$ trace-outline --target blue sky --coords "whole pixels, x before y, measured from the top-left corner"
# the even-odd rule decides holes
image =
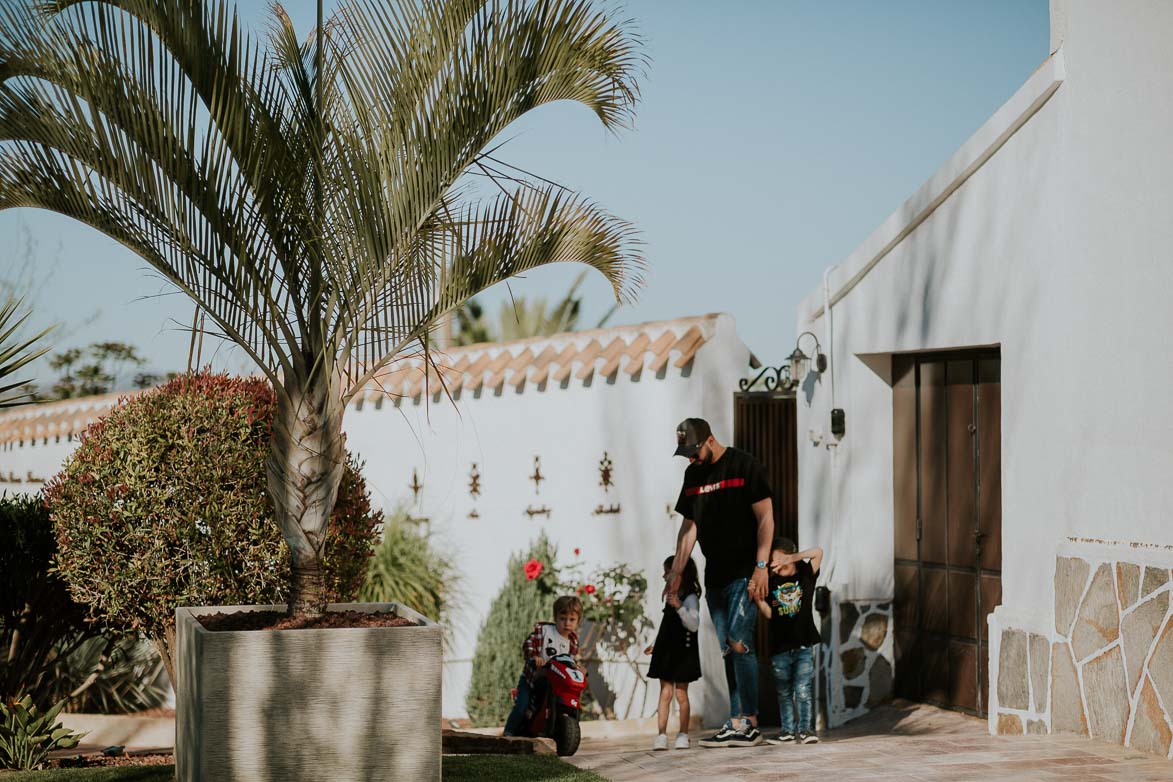
[[[794,347],[796,305],[821,284],[822,269],[841,260],[929,176],[1015,91],[1048,54],[1048,0],[733,0],[628,0],[624,12],[636,19],[651,59],[634,130],[609,135],[586,110],[569,104],[546,107],[520,123],[500,155],[510,162],[576,189],[641,227],[651,268],[638,304],[619,310],[612,325],[720,311],[735,315],[742,340],[767,363],[780,362]],[[15,269],[27,245],[47,279],[36,304],[40,323],[63,322],[58,349],[108,339],[137,344],[158,371],[185,367],[192,306],[127,250],[85,227],[46,212],[0,211],[0,251],[8,254],[2,264]],[[568,265],[538,271],[510,284],[515,295],[559,297],[579,271]],[[610,307],[608,285],[594,276],[584,286],[588,324]],[[314,18],[311,0],[294,0],[286,5],[298,28],[308,30]],[[260,25],[267,3],[242,3],[245,23]],[[236,371],[246,368],[242,359],[221,349],[215,364]],[[509,295],[501,286],[485,295],[490,303]],[[205,361],[216,346],[205,344]]]

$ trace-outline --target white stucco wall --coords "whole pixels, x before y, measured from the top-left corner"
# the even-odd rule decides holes
[[[456,614],[454,643],[445,661],[444,714],[462,717],[478,628],[504,579],[508,556],[525,548],[543,530],[559,548],[563,563],[574,561],[573,549],[579,548],[587,570],[623,561],[646,572],[650,585],[647,610],[657,625],[660,617],[661,561],[672,553],[680,519],[667,511],[676,501],[686,461],[673,457],[676,424],[688,415],[709,419],[719,440],[732,440],[732,393],[749,364],[749,352],[735,335],[732,318],[721,316],[712,337],[683,371],[669,364],[663,377],[642,376],[633,381],[621,371],[612,382],[595,380],[588,386],[572,378],[566,387],[514,390],[506,383],[501,394],[461,395],[455,406],[445,398],[427,405],[409,402],[348,409],[344,425],[351,449],[366,458],[366,475],[376,500],[389,506],[413,496],[408,486],[415,468],[424,487],[412,514],[431,519],[432,528],[452,550],[464,577],[462,608]],[[693,686],[693,709],[710,723],[720,721],[727,704],[719,652],[711,632],[702,637],[703,669],[717,673]],[[616,706],[619,716],[641,717],[653,714],[658,688],[640,688],[622,666],[607,667],[611,687],[621,694]],[[605,451],[614,464],[614,487],[606,493],[600,485],[599,464]],[[479,465],[482,495],[475,501],[468,492],[471,463]],[[537,494],[531,476],[534,456],[540,456],[543,481]],[[621,505],[619,515],[592,515],[599,505]],[[528,506],[549,506],[552,515],[527,517]],[[480,517],[467,518],[474,507]]]
[[[827,544],[833,557],[832,588],[848,599],[886,598],[892,595],[892,401],[887,370],[889,353],[997,345],[1001,348],[1003,605],[997,612],[1019,627],[1045,632],[1053,620],[1052,581],[1056,550],[1069,536],[1164,544],[1173,539],[1168,509],[1173,506],[1173,404],[1169,400],[1173,363],[1166,359],[1172,317],[1168,301],[1173,288],[1173,144],[1173,92],[1168,89],[1173,67],[1173,4],[1154,0],[1109,4],[1089,2],[1056,3],[1062,15],[1061,47],[1010,101],[901,209],[830,273],[836,405],[846,410],[847,434],[838,445],[833,476],[828,448],[799,437],[801,538]],[[800,392],[799,431],[829,437],[830,382],[827,375]],[[821,289],[800,306],[797,323],[827,341]]]

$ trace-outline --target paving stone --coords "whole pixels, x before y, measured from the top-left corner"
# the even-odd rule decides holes
[[[868,676],[869,680],[869,687],[866,705],[872,708],[890,699],[892,691],[893,676],[892,667],[888,660],[881,655],[876,655],[873,660]]]
[[[1034,711],[1039,712],[1045,712],[1048,700],[1049,669],[1050,659],[1050,643],[1046,637],[1038,634],[1030,634],[1029,641],[1030,675],[1033,695]]]
[[[1146,677],[1136,708],[1133,727],[1129,740],[1129,747],[1167,757],[1173,735],[1167,716],[1163,710],[1150,680]]]
[[[1164,619],[1169,604],[1169,592],[1162,592],[1143,603],[1121,620],[1121,633],[1128,680],[1128,691],[1131,695],[1135,691],[1139,681],[1143,663]]]
[[[1093,737],[1123,745],[1129,712],[1129,704],[1122,656],[1119,646],[1114,646],[1083,666],[1084,695],[1087,704],[1090,732]]]
[[[1051,668],[1051,725],[1054,733],[1072,733],[1087,736],[1087,723],[1083,708],[1076,668],[1068,644],[1064,642],[1052,643]]]
[[[1126,562],[1116,562],[1116,570],[1121,610],[1125,609],[1136,603],[1140,596],[1140,579],[1141,569],[1139,565]]]
[[[999,656],[999,668],[997,685],[998,703],[1003,707],[1020,710],[1026,710],[1030,708],[1028,693],[1027,635],[1023,630],[1007,629],[1002,634]]]
[[[859,612],[856,606],[851,603],[844,602],[840,604],[840,645],[845,645],[850,638],[859,617]]]
[[[847,686],[843,687],[845,706],[848,710],[858,708],[861,702],[864,688],[856,686]]]
[[[1090,568],[1087,562],[1079,558],[1057,557],[1054,580],[1055,604],[1055,629],[1061,636],[1069,637]]]
[[[844,680],[850,680],[855,678],[863,673],[866,665],[866,653],[865,649],[859,647],[855,647],[841,652],[840,655]]]
[[[889,617],[884,614],[873,613],[867,616],[863,623],[860,634],[861,640],[865,647],[873,651],[879,650],[886,637],[889,624]]]
[[[1048,731],[1045,721],[1041,720],[1027,720],[1026,725],[1026,734],[1031,735],[1047,735]]]
[[[1163,703],[1167,705],[1173,704],[1173,622],[1167,622],[1154,648],[1148,664],[1148,673]]]
[[[1103,564],[1097,570],[1080,607],[1071,636],[1071,646],[1077,661],[1083,660],[1116,639],[1119,634],[1119,610],[1114,588],[1111,567],[1107,564]]]
[[[1162,586],[1169,581],[1170,571],[1149,566],[1146,566],[1141,591],[1142,596],[1146,596]]]

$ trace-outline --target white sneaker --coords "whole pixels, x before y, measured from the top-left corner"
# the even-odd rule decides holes
[[[654,741],[652,749],[655,751],[665,751],[669,749],[668,742],[668,738],[666,734],[658,734]]]
[[[682,732],[677,734],[674,745],[675,749],[686,749],[690,748],[690,742],[688,734]]]

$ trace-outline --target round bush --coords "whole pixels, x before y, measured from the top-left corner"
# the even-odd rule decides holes
[[[267,496],[264,468],[276,399],[267,381],[207,373],[181,376],[166,385],[124,401],[83,434],[78,448],[44,490],[59,544],[58,566],[76,600],[87,605],[93,618],[111,627],[136,632],[170,645],[177,605],[279,604],[286,601],[291,561]],[[324,567],[329,600],[336,602],[352,600],[363,579],[381,518],[371,510],[368,492],[358,464],[349,456],[325,543]]]

